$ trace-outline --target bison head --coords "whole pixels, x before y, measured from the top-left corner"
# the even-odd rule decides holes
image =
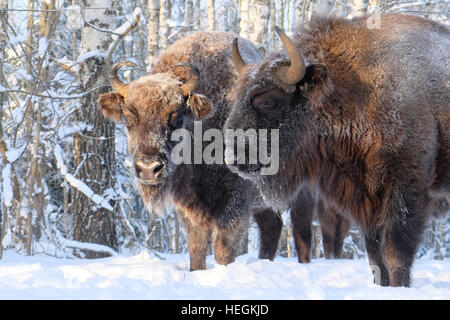
[[[156,208],[163,204],[170,185],[171,178],[177,167],[171,162],[170,155],[173,144],[170,139],[172,131],[183,127],[188,128],[193,121],[207,116],[211,109],[211,104],[206,97],[195,93],[200,77],[198,69],[189,63],[182,63],[175,65],[168,73],[151,74],[126,84],[119,79],[117,72],[122,66],[136,66],[130,62],[119,62],[113,66],[109,78],[114,91],[100,95],[97,104],[102,113],[105,117],[118,122],[124,120],[127,130],[128,149],[133,162],[133,169],[138,187],[148,207]]]
[[[313,118],[312,105],[319,102],[319,97],[323,97],[329,80],[327,76],[327,68],[319,64],[307,64],[301,53],[290,38],[278,28],[275,28],[287,52],[279,51],[270,53],[261,61],[254,65],[246,65],[240,55],[236,40],[233,44],[233,62],[240,75],[236,85],[234,105],[225,125],[225,129],[242,130],[254,129],[258,132],[262,129],[279,129],[279,171],[273,176],[264,177],[259,173],[264,164],[252,165],[226,162],[231,170],[236,172],[245,178],[249,178],[260,184],[266,185],[270,182],[281,183],[280,177],[288,175],[292,178],[293,172],[287,172],[286,167],[295,154],[308,152],[305,142],[308,131],[306,127],[310,126],[309,120]],[[227,152],[233,152],[228,147],[235,145],[226,140]]]

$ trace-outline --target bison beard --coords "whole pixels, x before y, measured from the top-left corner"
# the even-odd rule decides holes
[[[381,285],[410,286],[410,270],[427,220],[430,216],[433,197],[444,196],[450,192],[450,91],[448,86],[450,53],[450,31],[446,26],[416,17],[401,15],[380,15],[380,29],[368,29],[366,17],[349,20],[314,17],[309,25],[296,29],[292,41],[279,31],[288,54],[281,52],[271,52],[258,64],[243,66],[239,58],[234,59],[242,73],[236,87],[235,104],[225,126],[230,129],[248,128],[261,129],[280,128],[280,170],[276,175],[249,177],[256,183],[264,198],[276,208],[287,206],[305,185],[319,188],[323,195],[358,224],[365,237],[369,261],[379,272]],[[246,175],[245,168],[239,167],[242,176]],[[303,54],[305,58],[296,54],[294,49]],[[295,73],[303,75],[299,81]],[[304,58],[304,64],[295,60]]]

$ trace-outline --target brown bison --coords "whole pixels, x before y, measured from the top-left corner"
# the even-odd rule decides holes
[[[226,129],[279,129],[279,171],[273,175],[259,174],[264,165],[260,162],[256,165],[229,163],[231,169],[254,182],[266,201],[276,208],[286,207],[305,184],[319,188],[321,194],[357,223],[364,234],[370,264],[380,276],[377,280],[383,286],[410,286],[410,271],[430,210],[432,198],[448,195],[450,188],[450,29],[444,25],[416,17],[396,14],[380,16],[380,28],[369,28],[368,16],[349,20],[316,16],[307,26],[296,29],[292,40],[277,29],[287,53],[280,51],[272,52],[256,64],[246,64],[239,55],[238,44],[233,44],[234,62],[241,75],[237,82],[235,102],[225,126]]]
[[[219,264],[231,263],[240,250],[243,237],[247,230],[252,201],[252,185],[227,169],[225,165],[207,164],[175,164],[171,158],[171,152],[176,143],[172,139],[172,134],[176,129],[184,128],[192,132],[194,128],[194,120],[201,121],[203,131],[212,128],[222,128],[228,114],[231,103],[230,92],[237,75],[232,63],[229,45],[234,36],[230,33],[208,32],[198,32],[174,43],[161,55],[149,74],[128,84],[123,83],[118,77],[117,72],[119,68],[130,63],[118,63],[111,70],[110,81],[115,91],[103,94],[98,98],[98,105],[105,117],[120,122],[124,117],[127,130],[128,149],[133,162],[136,184],[147,208],[157,212],[168,203],[173,204],[177,213],[181,216],[187,235],[191,270],[205,269],[208,240],[212,235],[215,258]],[[260,55],[250,42],[240,38],[240,44],[249,62],[255,62]],[[266,219],[268,223],[279,218],[273,213]]]
[[[205,269],[208,239],[213,236],[213,244],[216,260],[223,265],[233,261],[240,247],[252,211],[261,232],[259,257],[274,260],[283,223],[278,214],[264,207],[250,182],[229,171],[224,164],[174,164],[170,156],[174,145],[170,135],[178,128],[185,128],[193,132],[193,120],[202,120],[202,131],[212,128],[222,129],[231,105],[231,89],[238,75],[233,65],[229,43],[234,38],[234,34],[215,32],[198,32],[175,43],[161,56],[149,74],[127,85],[118,78],[117,72],[122,66],[131,65],[126,62],[116,64],[111,70],[110,81],[115,91],[103,94],[98,98],[98,105],[105,117],[120,122],[124,117],[127,130],[129,152],[133,160],[137,186],[147,207],[157,211],[168,202],[172,203],[181,217],[187,234],[191,270]],[[241,48],[249,62],[256,62],[260,57],[256,48],[248,41],[240,39]],[[302,232],[311,226],[302,226],[303,220],[293,224]],[[311,211],[313,209],[296,206],[292,212]],[[299,206],[307,205],[307,202],[299,200]],[[331,251],[330,256],[339,254]],[[336,214],[330,210],[330,215]]]

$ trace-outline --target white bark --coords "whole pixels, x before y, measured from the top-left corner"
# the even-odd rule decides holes
[[[284,30],[284,7],[285,1],[283,0],[278,0],[277,18],[277,23],[278,27],[279,27]]]
[[[201,22],[201,0],[195,0],[195,6],[194,4],[195,9],[194,18],[195,21],[194,22],[195,30],[200,30]]]
[[[193,16],[194,10],[194,5],[193,0],[187,0],[186,3],[186,20],[188,28],[188,29],[191,33],[195,28],[194,27],[194,14]],[[165,0],[160,0],[163,1]]]
[[[376,10],[378,10],[379,6],[379,0],[369,0],[368,5],[367,11],[368,13],[372,13]]]
[[[250,10],[250,17],[249,21],[250,27],[250,31],[248,39],[258,46],[258,48],[265,52],[268,49],[266,45],[267,34],[267,30],[269,19],[270,8],[270,4],[268,0],[254,0]]]
[[[215,30],[216,21],[215,16],[215,0],[208,0],[207,2],[207,6],[208,24],[208,30]]]
[[[270,32],[270,42],[271,48],[277,48],[278,46],[278,42],[275,30],[276,22],[276,5],[275,0],[270,0],[270,24],[269,28]]]
[[[111,41],[110,37],[104,33],[89,26],[85,25],[82,29],[81,45],[80,54],[83,54],[92,51],[98,50],[103,51],[108,48],[108,46]],[[88,9],[83,12],[85,21],[96,26],[100,26],[104,29],[110,29],[111,23],[113,21],[108,13],[108,9]],[[109,8],[113,6],[113,2],[110,0],[89,0],[84,3],[86,8]]]
[[[169,1],[165,0],[160,0],[160,6],[159,23],[160,27],[159,34],[159,44],[160,49],[164,49],[167,48],[168,44],[169,28],[168,22],[169,18]],[[189,24],[189,19],[188,21],[188,25],[191,26],[191,24]]]
[[[302,15],[302,11],[303,1],[306,1],[304,0],[295,0],[294,15],[294,19],[293,24],[295,25],[300,23],[301,21]]]
[[[148,69],[153,65],[157,58],[159,53],[159,18],[160,4],[159,0],[148,0],[149,17],[148,20],[148,36],[147,34],[148,40]]]
[[[240,22],[240,36],[246,38],[248,38],[249,32],[250,31],[249,24],[249,0],[241,0],[240,5],[240,17],[241,15]]]
[[[353,0],[353,16],[355,17],[364,15],[367,12],[368,0]]]

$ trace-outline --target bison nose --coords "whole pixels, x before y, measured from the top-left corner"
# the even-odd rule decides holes
[[[142,160],[137,160],[135,163],[135,170],[136,176],[140,179],[148,181],[156,181],[160,176],[163,173],[165,165],[160,161],[154,161],[150,162]]]

